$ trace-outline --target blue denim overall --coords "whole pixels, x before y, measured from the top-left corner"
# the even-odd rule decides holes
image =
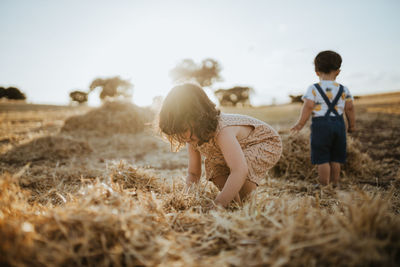
[[[339,115],[335,108],[335,106],[338,102],[344,90],[343,86],[341,84],[337,94],[331,103],[319,84],[314,84],[315,87],[329,108],[324,116],[316,117],[312,117],[311,132],[311,158],[312,164],[321,164],[331,162],[345,163],[346,159],[346,133],[343,115]],[[335,116],[330,116],[331,111]]]

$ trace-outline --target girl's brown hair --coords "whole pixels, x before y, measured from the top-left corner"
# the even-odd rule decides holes
[[[220,113],[216,106],[208,97],[204,91],[200,86],[191,83],[187,83],[173,87],[163,102],[159,115],[159,127],[162,134],[168,139],[172,146],[174,146],[178,149],[186,143],[182,135],[188,130],[190,130],[191,135],[195,135],[199,140],[198,145],[201,145],[211,139],[214,134],[218,124],[218,117]]]

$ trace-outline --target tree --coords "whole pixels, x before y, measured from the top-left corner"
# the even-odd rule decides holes
[[[200,64],[196,64],[192,59],[185,59],[172,69],[169,73],[170,76],[174,82],[189,80],[194,79],[203,87],[207,87],[212,85],[215,82],[222,80],[220,73],[222,68],[220,64],[216,60],[209,58],[203,60]]]
[[[0,87],[0,98],[6,97],[6,89],[4,87]]]
[[[151,106],[151,109],[158,112],[161,108],[163,101],[163,97],[161,96],[157,96],[153,97],[153,98]]]
[[[0,98],[5,98],[15,100],[25,100],[26,98],[26,97],[18,88],[14,87],[8,87],[6,90],[4,87],[0,87]]]
[[[291,103],[303,103],[302,97],[304,96],[302,95],[289,95],[289,96],[291,99]]]
[[[254,91],[251,87],[243,87],[238,86],[228,89],[220,89],[215,91],[214,93],[218,99],[221,106],[235,106],[239,104],[243,106],[251,106],[249,96],[250,98],[250,93]]]
[[[72,91],[69,95],[72,101],[77,102],[80,104],[86,103],[88,100],[88,93],[76,90],[77,91]]]
[[[108,78],[96,78],[91,84],[89,93],[99,87],[103,89],[102,90],[100,94],[100,97],[102,101],[106,100],[106,98],[113,98],[120,97],[127,98],[132,96],[132,89],[133,85],[127,80],[123,80],[118,76],[114,76],[116,77]]]

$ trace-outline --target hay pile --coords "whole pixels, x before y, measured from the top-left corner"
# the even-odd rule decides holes
[[[286,179],[299,179],[303,180],[313,178],[315,177],[316,171],[315,166],[311,165],[310,154],[309,141],[309,137],[306,132],[302,131],[297,135],[291,135],[285,132],[280,132],[281,137],[283,145],[283,149],[281,158],[278,163],[274,166],[270,172],[274,177],[283,177]]]
[[[296,135],[291,135],[285,132],[281,133],[283,145],[283,151],[281,159],[271,171],[272,176],[288,179],[303,180],[312,180],[318,177],[316,166],[311,164],[310,153],[309,132],[303,131]],[[347,158],[346,163],[343,167],[341,177],[362,180],[370,179],[372,182],[376,183],[376,179],[379,179],[382,172],[382,166],[370,159],[369,155],[360,151],[361,143],[348,136],[347,143]]]
[[[370,194],[361,192],[333,194],[323,192],[314,196],[296,197],[284,193],[273,183],[263,188],[240,209],[208,211],[203,209],[216,195],[215,187],[202,183],[187,195],[182,193],[183,181],[166,182],[159,178],[127,166],[120,165],[113,170],[108,179],[83,182],[79,191],[74,194],[68,193],[68,185],[60,186],[57,193],[65,199],[60,206],[44,206],[35,202],[28,204],[29,191],[22,190],[14,177],[5,174],[0,179],[0,264],[23,266],[67,266],[71,265],[96,266],[172,266],[196,266],[200,265],[237,266],[271,265],[278,266],[363,266],[367,265],[394,266],[400,264],[400,220],[389,210],[392,194]],[[335,200],[331,210],[327,210],[320,203],[330,197]]]
[[[98,136],[109,136],[118,133],[127,133],[134,134],[143,130],[145,126],[145,123],[151,121],[153,116],[152,112],[148,109],[141,108],[127,102],[110,101],[105,103],[100,107],[92,110],[85,114],[71,117],[66,120],[62,129],[62,132],[66,132],[70,134],[77,134],[81,135],[86,133]]]
[[[12,165],[23,165],[29,162],[53,162],[67,159],[73,157],[77,157],[89,154],[92,150],[87,142],[75,140],[67,137],[59,136],[45,136],[33,140],[28,143],[20,145],[1,155],[0,156],[0,161]]]
[[[156,144],[153,139],[142,139],[141,134],[132,137],[131,132],[109,135],[130,127],[130,123],[118,124],[119,111],[126,120],[131,117],[123,107],[107,119],[116,125],[106,127],[100,123],[109,112],[103,112],[110,103],[97,110],[98,114],[89,113],[78,118],[85,122],[81,129],[79,123],[66,122],[64,131],[76,138],[61,136],[44,138],[41,145],[29,143],[1,156],[0,168],[4,166],[16,174],[0,173],[0,266],[200,266],[400,266],[400,191],[395,186],[391,190],[375,185],[383,167],[374,162],[367,154],[360,152],[360,144],[350,139],[348,146],[348,162],[343,172],[345,186],[316,188],[310,181],[318,175],[310,162],[308,133],[292,136],[282,132],[284,150],[282,159],[242,208],[232,204],[227,210],[207,208],[218,193],[216,187],[204,181],[185,194],[182,165],[187,160],[185,156],[175,155],[174,161],[170,160],[169,147]],[[145,170],[122,163],[118,164],[106,159],[120,158],[125,154],[140,158],[141,153],[148,153],[149,148],[158,154],[149,161],[152,165]],[[78,142],[80,135],[84,135],[96,152],[87,157],[80,157],[90,152],[86,142]],[[17,167],[28,162],[34,163],[23,167]],[[364,180],[373,182],[364,184],[359,182]]]

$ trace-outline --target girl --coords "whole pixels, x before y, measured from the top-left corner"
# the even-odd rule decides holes
[[[172,146],[176,146],[177,150],[186,143],[189,157],[188,173],[186,183],[188,187],[193,183],[197,183],[201,176],[201,157],[205,156],[205,163],[206,177],[218,187],[220,191],[215,200],[216,205],[226,206],[234,199],[239,202],[255,189],[268,170],[274,166],[280,157],[282,149],[281,139],[275,130],[265,123],[252,117],[236,114],[225,114],[216,109],[215,105],[207,96],[201,87],[190,83],[186,83],[173,88],[164,100],[159,116],[159,126],[162,134],[167,137]]]

